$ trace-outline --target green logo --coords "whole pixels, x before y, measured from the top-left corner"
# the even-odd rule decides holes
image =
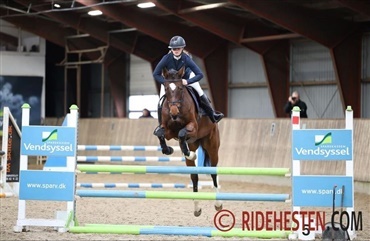
[[[58,136],[57,131],[57,129],[56,129],[51,132],[42,132],[42,142],[50,141],[55,140],[57,140]]]
[[[332,142],[332,134],[330,131],[328,134],[324,135],[315,135],[315,146],[323,145],[327,144],[331,144]]]

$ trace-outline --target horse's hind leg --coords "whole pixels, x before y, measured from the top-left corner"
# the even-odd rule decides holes
[[[218,178],[217,174],[211,174],[212,179],[214,188],[217,193],[219,192],[219,187]],[[223,206],[221,201],[220,200],[216,200],[215,205],[215,209],[218,211],[223,209]],[[214,155],[210,158],[213,158],[213,162],[212,160],[211,165],[213,167],[216,167],[218,162],[218,156]],[[209,152],[205,152],[205,160],[204,162],[210,161],[209,159],[210,157],[208,153]]]
[[[193,187],[193,192],[198,192],[198,181],[199,179],[198,174],[190,174],[190,177],[192,181]],[[202,210],[199,206],[199,202],[198,200],[194,200],[194,215],[197,217],[201,215],[202,211]],[[187,159],[186,161],[186,165],[189,166],[195,166],[194,163],[195,162],[190,161]]]
[[[213,185],[217,193],[219,192],[218,180],[217,176],[218,178],[217,174],[211,174],[212,179],[213,183]],[[216,200],[215,205],[215,209],[218,211],[222,210],[223,208],[222,202],[220,200]]]
[[[193,185],[193,192],[198,192],[198,174],[191,174],[191,178]],[[202,210],[199,206],[199,200],[194,200],[194,215],[197,217],[201,215],[202,211]]]

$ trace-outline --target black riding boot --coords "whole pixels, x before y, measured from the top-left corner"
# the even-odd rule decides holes
[[[209,117],[212,122],[215,123],[219,122],[224,116],[224,114],[222,113],[216,113],[212,107],[210,102],[208,98],[204,93],[200,98],[201,100],[202,107],[205,111]]]

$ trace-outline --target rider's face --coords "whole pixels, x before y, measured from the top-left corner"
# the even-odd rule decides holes
[[[179,56],[182,52],[183,48],[173,48],[171,49],[172,53],[176,56]]]

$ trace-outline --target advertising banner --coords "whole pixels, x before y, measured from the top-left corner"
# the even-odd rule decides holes
[[[21,177],[19,199],[22,200],[37,200],[60,201],[74,201],[75,175],[73,172],[56,172],[52,171],[30,170],[21,171]]]
[[[293,176],[293,206],[299,206],[322,207],[333,207],[333,198],[334,186],[336,186],[335,191],[335,206],[338,207],[342,206],[342,202],[343,200],[343,207],[353,207],[352,196],[353,191],[352,181],[353,183],[352,177],[340,176]],[[343,193],[342,186],[344,186],[344,193]],[[342,193],[344,198],[342,199]]]
[[[310,130],[306,129],[304,130],[293,130],[292,143],[292,156],[293,160],[352,160],[353,153],[352,146],[352,130],[340,129],[333,130],[327,129],[314,129]]]
[[[7,164],[6,169],[7,167],[6,181],[9,182],[19,182],[20,157],[20,144],[21,138],[15,128],[15,122],[14,124],[11,118],[9,118],[8,126],[7,151]]]
[[[21,150],[21,155],[38,156],[75,156],[76,150],[76,143],[75,138],[76,128],[72,127],[52,126],[24,126],[22,131]]]

